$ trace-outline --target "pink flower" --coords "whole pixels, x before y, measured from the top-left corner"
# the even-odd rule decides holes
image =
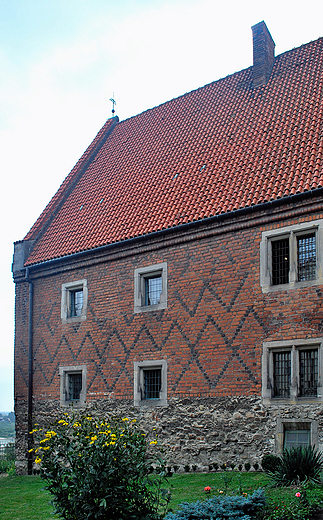
[[[205,492],[208,493],[211,491],[211,487],[210,486],[206,486],[204,489]]]
[[[300,496],[301,498],[301,493],[300,492],[296,492],[295,495],[295,496],[299,498]]]

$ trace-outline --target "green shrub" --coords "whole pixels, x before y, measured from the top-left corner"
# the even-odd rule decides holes
[[[295,492],[292,500],[278,501],[266,506],[258,513],[257,518],[259,520],[311,520],[314,512],[318,506],[314,501],[311,505],[307,498],[306,490],[304,488]]]
[[[272,454],[267,454],[262,458],[261,465],[263,469],[266,473],[272,473],[276,471],[276,470],[280,465],[281,464],[280,457],[277,456]]]
[[[314,447],[313,446],[299,447],[301,446],[283,450],[282,456],[280,458],[280,463],[273,472],[268,472],[268,474],[276,486],[285,486],[308,481],[319,483],[321,482],[321,473],[323,466],[323,454]]]
[[[180,505],[181,509],[174,513],[168,513],[165,520],[222,520],[222,518],[248,520],[255,517],[257,511],[264,507],[265,503],[265,498],[262,490],[258,490],[248,497],[240,496],[236,496],[214,497],[202,502],[198,501],[194,503],[184,503]]]
[[[163,500],[161,484],[165,476],[165,465],[161,457],[156,437],[149,441],[134,421],[112,417],[101,419],[83,413],[77,414],[64,414],[49,431],[33,430],[41,435],[38,446],[35,450],[37,457],[35,462],[41,465],[41,476],[46,482],[46,489],[52,494],[55,511],[61,518],[83,520],[98,520],[102,519],[119,520],[160,519],[162,507],[167,505],[166,492]],[[151,473],[152,463],[156,471]],[[151,456],[150,451],[156,451]]]

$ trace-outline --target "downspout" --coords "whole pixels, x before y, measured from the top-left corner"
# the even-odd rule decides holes
[[[33,461],[33,452],[29,450],[33,449],[33,434],[29,432],[33,430],[33,363],[33,282],[29,278],[29,267],[26,268],[25,279],[29,285],[29,306],[28,329],[28,406],[27,410],[28,416],[28,437],[27,435],[28,443],[28,475],[32,475]]]

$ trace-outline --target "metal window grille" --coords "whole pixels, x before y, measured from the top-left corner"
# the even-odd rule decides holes
[[[144,399],[159,399],[160,395],[161,385],[161,369],[154,369],[150,370],[144,370]]]
[[[145,304],[146,306],[151,305],[155,305],[160,303],[160,298],[162,290],[162,277],[161,275],[157,275],[157,276],[145,278]]]
[[[287,430],[285,431],[284,440],[284,446],[285,448],[289,448],[301,446],[309,446],[310,442],[310,434],[309,430]]]
[[[309,233],[311,234],[301,235],[297,237],[298,253],[298,281],[312,280],[316,278],[316,237],[315,233]]]
[[[273,391],[274,397],[278,397],[282,398],[290,396],[291,372],[291,354],[290,350],[285,352],[274,352],[273,355]]]
[[[312,349],[310,350],[300,350],[299,353],[300,382],[299,389],[299,396],[306,397],[317,396],[318,376],[318,349]]]
[[[290,270],[289,261],[289,238],[284,239],[272,241],[272,285],[276,285],[289,283],[289,268]]]
[[[68,400],[78,400],[80,399],[80,395],[82,388],[82,374],[80,373],[76,373],[74,374],[68,374]]]
[[[83,289],[79,289],[71,291],[70,292],[70,317],[74,317],[81,316],[82,309],[83,305]]]

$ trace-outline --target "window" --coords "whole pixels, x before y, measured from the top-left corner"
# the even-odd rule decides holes
[[[167,262],[156,264],[156,265],[135,269],[134,278],[134,312],[136,313],[140,312],[153,311],[164,309],[167,307]]]
[[[277,352],[273,351],[273,397],[290,397],[291,359],[291,351],[283,352]]]
[[[308,340],[296,340],[292,342],[285,341],[281,342],[265,342],[263,349],[262,367],[263,373],[263,385],[262,394],[264,401],[280,400],[304,402],[309,399],[322,400],[322,393],[320,385],[320,368],[322,365],[322,339],[310,339]]]
[[[281,453],[284,448],[289,448],[301,446],[306,446],[310,445],[314,446],[318,444],[318,424],[316,420],[307,419],[303,420],[299,419],[288,419],[278,418],[277,423],[275,439],[275,447],[276,453]]]
[[[323,279],[321,275],[322,243],[323,220],[319,220],[311,223],[303,223],[297,226],[290,226],[270,231],[263,232],[260,248],[260,280],[263,292],[269,292],[277,290],[288,289],[298,286],[318,285],[323,283]]]
[[[141,362],[134,361],[134,402],[135,406],[165,406],[167,403],[167,360],[153,361],[148,360]]]
[[[161,368],[155,369],[143,369],[143,376],[144,381],[143,390],[143,399],[160,399],[161,383]]]
[[[70,297],[69,316],[67,317],[74,317],[81,316],[82,309],[83,305],[83,287],[82,289],[72,290],[70,292]]]
[[[80,366],[69,366],[60,368],[60,399],[61,405],[66,405],[73,404],[73,406],[78,406],[83,405],[85,401],[86,391],[86,374],[87,370],[85,364]]]
[[[82,321],[86,319],[87,305],[87,280],[79,280],[75,282],[68,283],[62,284],[61,314],[62,321],[65,323],[71,323],[79,321]]]
[[[310,443],[310,431],[308,430],[287,430],[285,431],[284,440],[284,448],[289,448],[301,446],[308,446]]]

